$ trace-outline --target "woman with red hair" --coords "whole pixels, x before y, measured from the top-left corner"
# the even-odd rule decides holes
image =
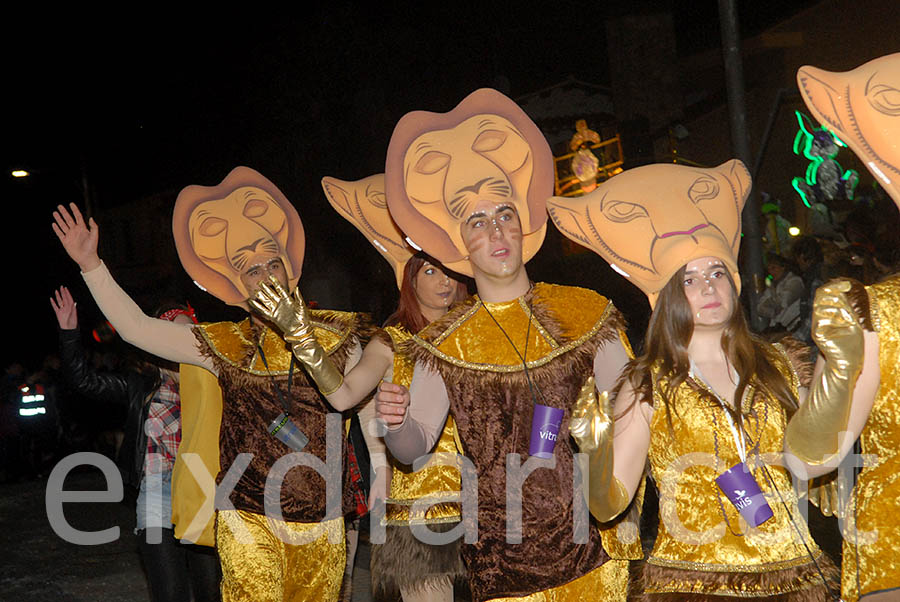
[[[369,497],[370,510],[382,499],[385,514],[376,513],[371,520],[381,519],[381,525],[385,530],[385,542],[373,545],[371,566],[375,593],[395,599],[399,593],[405,602],[431,600],[453,600],[453,580],[466,576],[459,554],[459,540],[443,545],[429,545],[418,540],[409,529],[410,522],[427,525],[430,530],[444,531],[455,526],[460,519],[459,495],[460,475],[456,466],[430,465],[416,471],[389,456],[374,423],[374,404],[368,402],[359,413],[361,422],[376,474]],[[450,306],[468,296],[466,286],[436,261],[423,253],[417,253],[406,262],[403,271],[397,309],[386,321],[382,331],[368,343],[359,362],[346,376],[340,389],[327,397],[349,398],[357,402],[367,396],[381,380],[410,386],[414,365],[402,352],[403,344],[415,334],[445,314]],[[459,454],[455,439],[455,423],[450,415],[433,453]],[[441,500],[420,513],[414,510],[413,503],[425,497]]]

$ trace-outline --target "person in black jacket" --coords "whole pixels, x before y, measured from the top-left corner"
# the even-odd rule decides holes
[[[215,551],[210,547],[182,544],[175,538],[171,518],[171,473],[180,438],[180,399],[178,393],[178,366],[142,361],[132,369],[115,372],[97,371],[87,359],[78,327],[76,304],[67,288],[62,286],[50,300],[60,328],[60,350],[62,373],[71,388],[84,396],[99,400],[127,404],[127,415],[124,441],[117,458],[117,463],[125,483],[139,489],[137,504],[137,530],[153,601],[191,601],[200,602],[218,600],[219,569]],[[167,307],[156,316],[176,322],[195,322],[193,311],[183,307]]]

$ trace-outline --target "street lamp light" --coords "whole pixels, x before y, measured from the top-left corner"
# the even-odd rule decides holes
[[[27,177],[31,174],[26,170],[17,169],[11,171],[11,175],[16,178],[20,178]]]

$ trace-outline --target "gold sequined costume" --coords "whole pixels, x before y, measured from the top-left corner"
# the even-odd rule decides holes
[[[460,540],[438,546],[429,545],[416,539],[409,529],[409,523],[427,525],[429,529],[442,530],[454,527],[460,520],[459,494],[460,488],[460,474],[456,465],[432,464],[415,471],[410,466],[401,463],[389,455],[392,471],[392,476],[382,526],[386,528],[385,543],[372,546],[371,568],[374,591],[391,600],[399,596],[399,589],[426,589],[431,584],[448,578],[452,581],[465,578],[465,570],[459,551]],[[411,333],[399,326],[390,326],[383,329],[394,351],[392,370],[392,382],[409,387],[413,373],[414,363],[398,349],[411,338]],[[450,414],[432,453],[446,455],[448,462],[458,454],[455,422]],[[413,503],[426,498],[436,502],[423,511],[412,515]]]
[[[265,487],[273,465],[293,451],[269,433],[267,427],[283,410],[276,388],[280,388],[290,408],[291,419],[310,439],[303,452],[315,456],[328,466],[336,462],[328,453],[327,417],[332,411],[302,370],[295,365],[290,390],[287,383],[292,354],[281,336],[267,327],[255,325],[248,319],[238,323],[226,322],[200,325],[194,328],[201,352],[211,358],[217,368],[223,398],[219,446],[221,469],[216,482],[221,484],[230,466],[253,454],[228,497],[234,509],[220,510],[216,523],[216,541],[223,570],[222,600],[280,601],[284,600],[337,599],[345,567],[343,517],[353,506],[346,460],[346,439],[338,427],[341,489],[337,507],[329,507],[326,497],[327,486],[322,476],[309,466],[294,466],[284,473],[279,499],[272,500]],[[316,337],[337,367],[342,370],[353,348],[358,345],[363,328],[358,314],[311,310]],[[266,502],[279,506],[282,517],[271,516]]]
[[[620,341],[629,350],[623,331],[624,323],[618,311],[602,296],[584,289],[538,283],[524,296],[505,303],[484,303],[474,295],[416,335],[403,350],[413,359],[441,375],[446,388],[464,456],[474,465],[478,478],[478,541],[461,547],[466,564],[473,601],[523,599],[534,602],[595,599],[625,600],[628,580],[628,558],[641,558],[640,542],[633,516],[599,527],[588,519],[587,507],[583,507],[584,533],[576,538],[577,502],[583,499],[573,485],[574,453],[564,437],[555,445],[553,466],[538,469],[522,486],[522,542],[507,541],[506,506],[507,462],[513,453],[528,459],[533,401],[520,354],[527,349],[528,375],[541,393],[541,402],[565,410],[559,433],[568,433],[569,409],[591,371],[594,357],[601,345]]]
[[[669,412],[661,397],[665,380],[654,375],[653,412],[649,456],[653,477],[659,489],[659,525],[656,543],[644,566],[641,580],[642,600],[683,600],[688,596],[730,596],[748,598],[779,596],[778,600],[826,600],[824,583],[803,542],[807,544],[827,579],[836,577],[836,568],[813,541],[798,510],[789,475],[779,464],[787,415],[782,407],[756,386],[749,386],[742,403],[748,465],[775,516],[752,530],[728,498],[719,489],[714,478],[741,461],[725,410],[715,394],[698,379],[689,378],[674,391],[674,412]],[[770,357],[797,394],[801,381],[783,346],[770,346]],[[806,364],[803,383],[810,378]],[[804,350],[791,351],[799,357]],[[764,469],[758,460],[768,463]]]
[[[873,321],[878,333],[881,380],[879,390],[860,438],[862,455],[870,455],[874,465],[868,465],[861,471],[851,499],[851,508],[845,524],[842,567],[842,595],[845,600],[857,600],[859,595],[900,588],[900,275],[896,275],[883,282],[867,287]],[[857,569],[860,577],[857,589]]]

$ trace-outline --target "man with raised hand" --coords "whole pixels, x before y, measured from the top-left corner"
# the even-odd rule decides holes
[[[251,300],[263,289],[272,307],[261,307],[241,321],[186,326],[148,317],[119,287],[97,254],[98,228],[92,219],[86,224],[76,206],[55,211],[53,228],[69,255],[80,267],[95,301],[125,341],[167,360],[201,367],[217,378],[222,405],[211,404],[198,420],[198,439],[218,432],[218,449],[190,467],[186,478],[204,482],[201,488],[208,501],[213,485],[203,466],[220,468],[215,480],[216,523],[215,543],[222,567],[222,598],[226,601],[337,600],[345,565],[343,515],[353,506],[345,460],[346,446],[340,419],[318,391],[331,392],[341,384],[343,370],[358,361],[364,329],[357,314],[307,309],[295,291],[300,275],[305,247],[304,229],[295,208],[272,182],[251,168],[237,167],[217,187],[189,186],[178,195],[173,214],[173,232],[181,264],[198,285],[225,303],[250,310]],[[186,423],[180,455],[190,446]],[[186,522],[199,523],[201,532],[208,519],[187,517]],[[190,402],[182,377],[182,405]],[[178,497],[177,461],[172,498]]]

